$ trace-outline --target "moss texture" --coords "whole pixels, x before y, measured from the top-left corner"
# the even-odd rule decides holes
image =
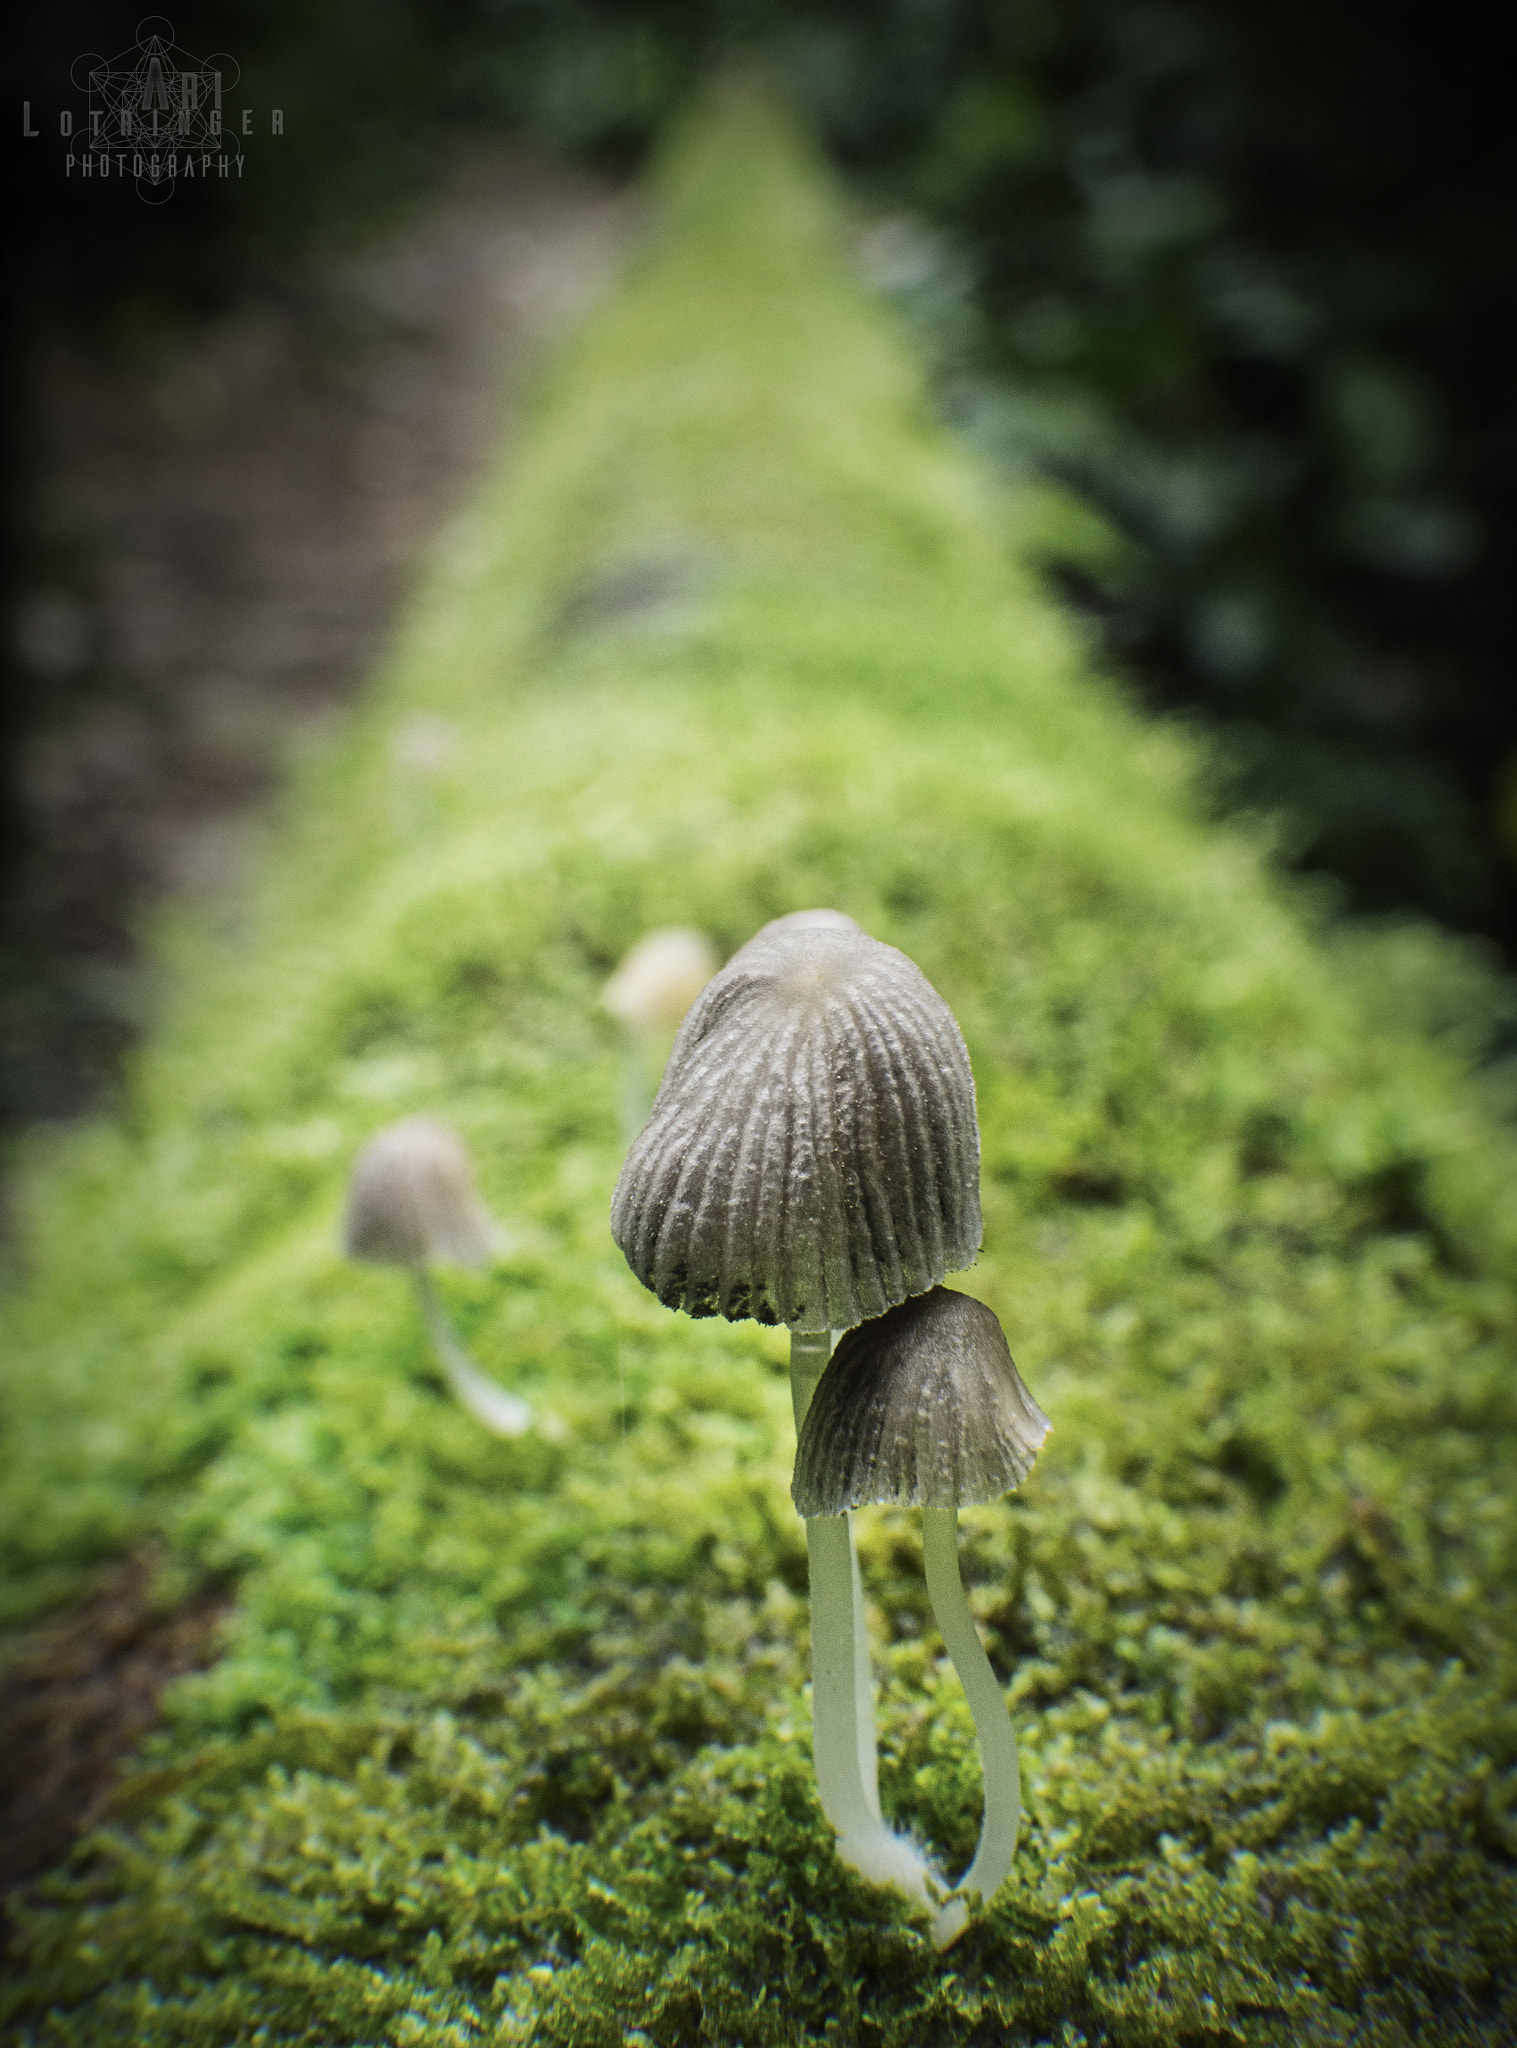
[[[546,381],[533,429],[441,547],[362,714],[302,770],[235,922],[167,939],[175,990],[118,1118],[38,1149],[23,1178],[24,1271],[6,1308],[5,1601],[13,1624],[69,1597],[98,1561],[151,1538],[165,1546],[164,1601],[214,1579],[237,1589],[221,1659],[184,1680],[100,1828],[27,1911],[8,2024],[24,2042],[71,2044],[873,2043],[1498,2043],[1517,2029],[1513,1625],[1512,1143],[1470,1066],[1480,975],[1430,934],[1336,941],[1272,878],[1258,845],[1206,822],[1184,738],[1136,718],[1019,559],[1049,507],[999,498],[933,431],[906,351],[851,277],[839,205],[804,147],[759,96],[721,95],[670,151],[642,259]],[[605,1225],[618,1159],[619,1046],[594,998],[615,959],[651,925],[694,922],[731,949],[774,913],[834,903],[916,957],[962,1020],[981,1091],[987,1233],[969,1288],[992,1303],[1056,1432],[1022,1495],[966,1514],[965,1577],[1023,1741],[1028,1827],[1013,1879],[944,1959],[905,1906],[839,1867],[808,1776],[803,1535],[786,1495],[793,1446],[782,1335],[665,1313],[625,1271]],[[446,1286],[479,1360],[555,1420],[543,1434],[493,1441],[446,1397],[400,1275],[344,1265],[334,1243],[345,1166],[378,1123],[424,1109],[464,1129],[512,1243],[493,1270]],[[915,1517],[863,1517],[862,1549],[880,1666],[885,1804],[958,1870],[972,1852],[980,1798],[968,1715],[928,1620]]]

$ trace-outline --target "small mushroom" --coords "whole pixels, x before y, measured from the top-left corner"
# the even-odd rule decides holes
[[[974,1260],[981,1238],[978,1125],[968,1053],[949,1007],[913,962],[835,910],[799,911],[765,925],[706,987],[679,1030],[650,1119],[630,1151],[612,1202],[612,1232],[636,1275],[670,1308],[790,1326],[792,1401],[798,1430],[831,1351],[831,1333],[878,1314]],[[866,1875],[930,1902],[936,1881],[916,1846],[886,1829],[879,1808],[871,1674],[856,1551],[846,1515],[808,1520],[817,1777],[823,1809],[840,1835],[839,1854]]]
[[[497,1246],[500,1234],[478,1196],[468,1149],[451,1127],[427,1116],[414,1116],[387,1127],[370,1141],[355,1163],[350,1180],[344,1234],[346,1256],[362,1262],[402,1266],[412,1271],[429,1336],[457,1399],[483,1425],[501,1436],[519,1436],[531,1426],[531,1407],[480,1371],[460,1342],[432,1285],[429,1268],[434,1262],[481,1266]]]
[[[672,927],[652,931],[634,944],[602,990],[601,1005],[622,1023],[626,1039],[621,1105],[625,1138],[630,1144],[646,1117],[658,1070],[670,1039],[700,993],[720,967],[713,943],[701,931]]]
[[[998,1498],[1024,1480],[1051,1426],[1016,1372],[999,1320],[985,1304],[940,1286],[852,1330],[842,1339],[815,1392],[799,1441],[791,1496],[804,1517],[836,1518],[867,1503],[918,1506],[923,1510],[924,1567],[933,1611],[972,1710],[982,1762],[985,1806],[977,1854],[955,1891],[990,1898],[1010,1871],[1020,1820],[1020,1783],[1014,1730],[965,1598],[957,1557],[957,1508]],[[967,1909],[957,1896],[940,1907],[934,1928],[938,1946],[946,1948],[967,1922]]]

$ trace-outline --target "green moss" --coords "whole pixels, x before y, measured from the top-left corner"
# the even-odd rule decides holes
[[[222,1577],[238,1599],[216,1667],[182,1682],[104,1824],[28,1913],[9,2022],[28,2043],[268,2043],[1497,2043],[1517,2024],[1511,1668],[1513,1148],[1468,1064],[1479,971],[1429,934],[1338,944],[1271,877],[1258,847],[1205,821],[1184,739],[1135,717],[1012,545],[1037,527],[934,436],[902,344],[849,278],[836,203],[803,147],[759,100],[731,93],[673,149],[645,254],[547,381],[533,429],[440,548],[364,712],[298,779],[234,931],[166,934],[176,990],[117,1120],[38,1147],[23,1184],[24,1272],[6,1309],[5,1602],[15,1623],[69,1595],[97,1561],[149,1535],[169,1546],[166,1590]],[[732,947],[773,913],[833,902],[916,957],[962,1019],[982,1093],[987,1240],[971,1287],[994,1304],[1056,1433],[1023,1494],[966,1516],[966,1576],[1023,1740],[1029,1826],[1013,1879],[945,1961],[902,1903],[840,1868],[811,1791],[804,1693],[804,1543],[785,1494],[792,1446],[781,1337],[667,1315],[625,1271],[604,1220],[618,1165],[616,1040],[594,997],[612,961],[650,925],[695,922]],[[447,1398],[398,1275],[344,1265],[334,1243],[345,1166],[373,1127],[411,1110],[441,1111],[467,1132],[512,1248],[489,1274],[446,1283],[476,1355],[563,1427],[511,1443],[489,1439]],[[968,1717],[930,1628],[911,1517],[864,1517],[865,1577],[879,1640],[886,1805],[959,1867],[979,1820]]]

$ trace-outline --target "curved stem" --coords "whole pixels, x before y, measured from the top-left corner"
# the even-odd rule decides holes
[[[894,1885],[911,1897],[933,1904],[942,1887],[915,1845],[883,1824],[878,1799],[872,1687],[860,1576],[850,1516],[840,1515],[809,1518],[806,1523],[811,1596],[814,1753],[819,1795],[824,1812],[839,1835],[839,1856],[871,1881]],[[832,1348],[829,1333],[792,1333],[792,1393],[798,1428]]]
[[[880,1826],[879,1814],[868,1798],[860,1754],[856,1643],[850,1529],[845,1515],[809,1518],[806,1523],[811,1605],[814,1753],[820,1800],[829,1820],[844,1838],[865,1834]]]
[[[424,1266],[414,1271],[419,1301],[432,1343],[456,1399],[483,1425],[501,1437],[521,1436],[532,1424],[532,1410],[525,1401],[502,1388],[476,1367],[453,1329]]]
[[[857,1746],[865,1800],[876,1821],[882,1820],[878,1788],[878,1759],[875,1713],[875,1696],[869,1640],[853,1516],[851,1512],[846,1515],[851,1582],[852,1634],[855,1661],[854,1692]]]
[[[910,1897],[935,1906],[942,1891],[941,1881],[913,1842],[892,1832],[884,1823],[877,1804],[868,1795],[860,1757],[861,1732],[854,1610],[854,1575],[856,1567],[846,1515],[809,1518],[806,1523],[811,1593],[814,1756],[820,1798],[825,1814],[837,1832],[839,1857],[874,1883],[893,1885]],[[869,1750],[873,1753],[872,1701],[866,1701]]]
[[[971,1708],[981,1756],[984,1786],[983,1820],[977,1854],[955,1891],[991,1897],[1010,1871],[1021,1817],[1020,1775],[1015,1735],[1004,1697],[977,1632],[964,1591],[958,1561],[956,1509],[923,1509],[924,1568],[933,1612]],[[945,1949],[968,1919],[960,1901],[952,1899],[940,1914],[936,1931],[937,1946]]]
[[[878,1763],[874,1715],[874,1693],[868,1635],[852,1514],[846,1516],[851,1590],[851,1613],[849,1631],[855,1666],[852,1694],[856,1722],[859,1765],[865,1803],[879,1820]],[[798,1434],[832,1350],[831,1331],[791,1331],[791,1378],[793,1411]]]

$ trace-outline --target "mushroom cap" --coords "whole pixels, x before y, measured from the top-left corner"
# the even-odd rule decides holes
[[[788,913],[767,922],[746,944],[751,946],[783,934],[812,929],[842,930],[860,934],[862,928],[847,914],[831,908],[820,907]]]
[[[704,934],[691,928],[668,928],[653,930],[635,943],[606,984],[601,997],[604,1008],[629,1028],[650,1033],[674,1031],[720,964],[714,945]]]
[[[356,1160],[350,1180],[343,1242],[347,1256],[359,1261],[415,1267],[434,1261],[481,1265],[494,1249],[496,1229],[478,1197],[470,1154],[454,1129],[428,1116],[413,1116],[389,1126],[372,1138]]]
[[[996,1500],[1024,1480],[1051,1426],[1018,1375],[998,1319],[988,1306],[966,1295],[939,1286],[848,1332],[819,1381],[800,1433],[791,1496],[803,1517],[839,1514],[850,1508],[879,1503],[944,1508]]]
[[[612,1203],[612,1232],[635,1274],[669,1307],[810,1329],[848,1328],[971,1263],[980,1247],[979,1140],[972,1075],[962,1036],[948,1006],[912,961],[847,921],[816,924],[806,912],[766,927],[709,983],[680,1028],[649,1121],[628,1154]]]

